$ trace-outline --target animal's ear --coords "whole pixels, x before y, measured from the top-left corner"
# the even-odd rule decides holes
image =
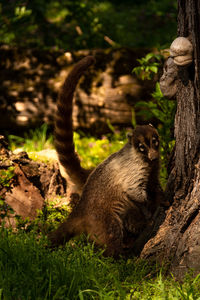
[[[133,132],[128,132],[127,134],[127,138],[129,143],[132,144]]]

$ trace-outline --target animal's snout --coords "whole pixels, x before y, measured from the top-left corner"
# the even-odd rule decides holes
[[[151,149],[148,154],[148,156],[149,160],[153,161],[158,159],[159,158],[159,154],[158,151],[157,151],[153,149]]]

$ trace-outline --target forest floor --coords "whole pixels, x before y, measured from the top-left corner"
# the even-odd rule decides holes
[[[64,197],[64,191],[62,196],[58,195],[46,203],[33,219],[16,216],[15,228],[6,226],[6,220],[15,213],[6,205],[2,195],[0,201],[1,215],[2,221],[0,229],[0,299],[123,299],[200,299],[200,274],[194,279],[192,269],[182,282],[176,281],[172,274],[167,274],[167,262],[162,265],[153,264],[145,260],[131,256],[117,260],[110,258],[104,258],[102,249],[96,250],[93,244],[89,243],[87,237],[82,236],[69,242],[65,246],[53,251],[48,246],[47,233],[58,225],[68,214],[70,210],[69,204],[59,205]],[[87,165],[98,164],[98,159],[102,160],[104,155],[108,155],[108,151],[113,152],[124,144],[124,138],[117,136],[116,143],[107,139],[93,140],[89,138],[90,148],[87,141],[77,137],[77,144],[87,156],[83,146],[90,149],[94,161],[87,161]],[[37,161],[32,164],[32,170],[37,170],[36,166],[40,165],[40,170],[46,171],[46,167],[41,169],[42,164],[52,167],[51,159],[55,159],[55,151],[51,149],[43,151],[29,151],[29,155]],[[0,182],[4,189],[8,188],[13,179],[13,170],[8,166],[7,172],[2,174]],[[31,173],[28,178],[31,184],[35,174]],[[43,188],[43,197],[51,195]],[[1,151],[1,163],[6,163]],[[27,170],[22,163],[22,171]],[[20,162],[15,161],[15,166]],[[102,155],[101,150],[104,144]]]

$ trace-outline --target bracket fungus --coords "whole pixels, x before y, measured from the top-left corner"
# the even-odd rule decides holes
[[[187,38],[183,37],[177,37],[172,43],[170,47],[170,55],[173,59],[175,64],[179,66],[186,66],[192,63],[193,59],[193,46],[191,42]]]
[[[163,69],[163,74],[160,79],[160,88],[164,96],[170,99],[175,97],[177,88],[176,87],[176,81],[178,77],[178,68],[174,61],[170,56],[165,63]]]

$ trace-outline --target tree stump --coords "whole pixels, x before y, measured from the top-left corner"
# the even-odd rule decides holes
[[[24,219],[28,217],[31,220],[35,219],[39,210],[42,210],[45,204],[49,201],[53,201],[56,196],[66,196],[66,184],[65,180],[60,173],[58,163],[46,165],[45,163],[32,161],[28,156],[26,152],[21,152],[18,154],[14,154],[8,150],[5,140],[2,135],[0,138],[0,175],[5,179],[0,181],[0,199],[5,202],[4,209],[8,205],[14,210],[14,214],[8,214],[9,220],[9,224],[15,227],[15,215],[19,215]],[[10,167],[12,167],[12,174],[11,178],[8,182],[6,178],[10,171]]]

